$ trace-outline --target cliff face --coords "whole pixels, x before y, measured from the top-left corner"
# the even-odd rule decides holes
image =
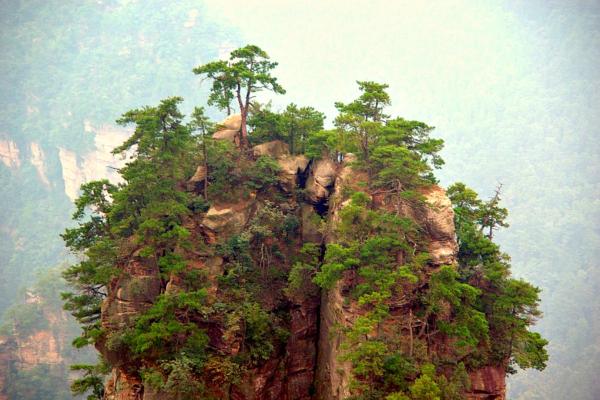
[[[15,309],[21,311],[12,313],[8,316],[4,326],[5,334],[0,337],[0,399],[5,400],[20,398],[25,399],[33,399],[52,394],[59,396],[67,395],[69,377],[68,366],[81,360],[80,356],[89,356],[89,352],[85,351],[78,355],[72,351],[71,341],[75,333],[74,321],[54,302],[49,303],[43,298],[29,291],[28,297],[23,305]],[[34,313],[35,318],[26,317]]]
[[[327,399],[336,400],[350,397],[351,365],[341,359],[342,328],[350,326],[362,312],[356,301],[348,299],[347,290],[355,277],[348,270],[331,290],[320,290],[308,281],[299,293],[290,293],[277,279],[270,282],[260,301],[264,308],[286,315],[288,335],[284,343],[275,348],[268,359],[246,370],[235,384],[227,384],[222,372],[210,369],[210,359],[206,370],[207,392],[210,397],[226,399]],[[274,238],[284,253],[298,249],[304,243],[326,244],[333,239],[333,227],[339,218],[339,212],[349,200],[343,196],[351,189],[364,191],[365,176],[352,168],[353,155],[348,154],[340,165],[326,158],[310,162],[303,156],[291,156],[285,143],[276,141],[254,146],[254,156],[268,155],[275,159],[281,168],[278,187],[278,208],[286,210],[300,221],[299,238],[286,243],[282,238]],[[112,282],[102,309],[102,325],[109,332],[126,326],[133,318],[149,308],[160,293],[180,290],[182,284],[175,276],[165,281],[160,276],[158,266],[139,259],[134,250],[132,259],[124,268],[124,274]],[[425,276],[441,266],[455,263],[457,254],[452,207],[443,189],[434,185],[420,191],[425,201],[425,206],[393,205],[378,193],[370,193],[374,206],[414,219],[424,232],[430,257]],[[214,244],[241,233],[269,206],[269,200],[252,193],[249,198],[232,203],[213,204],[202,216],[189,221],[187,227],[197,240]],[[169,399],[168,395],[143,384],[140,374],[141,364],[125,358],[103,340],[96,345],[114,367],[107,383],[105,398],[110,400]],[[505,399],[504,367],[487,366],[470,372],[471,390],[465,394],[468,399]],[[205,325],[209,338],[209,346],[221,355],[236,355],[241,349],[240,333],[226,324],[216,316]],[[225,293],[220,282],[225,273],[223,256],[197,251],[192,267],[206,273],[210,282],[209,299],[217,299]],[[412,317],[413,310],[399,298],[392,298],[391,319],[383,329],[391,332]],[[188,189],[201,192],[207,172],[200,166],[188,184]],[[229,132],[235,130],[240,122],[228,120],[223,124],[225,129],[216,133],[215,137],[224,140],[236,140]],[[434,335],[428,349],[442,349],[445,344]],[[286,257],[278,267],[289,273],[291,261]]]
[[[16,346],[11,337],[7,336],[0,336],[0,400],[8,400],[8,386],[11,372],[15,362]]]

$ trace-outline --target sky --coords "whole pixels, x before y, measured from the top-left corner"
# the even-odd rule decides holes
[[[279,1],[255,2],[251,1],[207,2],[208,10],[215,18],[238,29],[240,33],[240,42],[254,43],[264,48],[280,65],[276,73],[287,90],[287,98],[313,105],[334,116],[333,102],[357,95],[355,80],[373,80],[389,83],[391,96],[394,100],[393,111],[414,118],[431,117],[441,92],[444,98],[451,96],[460,104],[463,90],[479,81],[487,84],[479,86],[482,95],[490,94],[502,79],[528,60],[523,48],[511,28],[518,23],[512,15],[493,3],[469,2],[456,1],[436,2],[376,1],[311,1],[301,2]],[[286,99],[274,100],[275,105],[286,104]]]

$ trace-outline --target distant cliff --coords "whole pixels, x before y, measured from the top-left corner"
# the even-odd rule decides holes
[[[0,400],[23,399],[70,399],[69,381],[75,376],[69,370],[69,365],[84,361],[91,361],[96,357],[88,350],[76,351],[70,343],[77,334],[78,329],[75,322],[61,306],[59,297],[60,291],[65,289],[57,269],[52,269],[41,276],[37,283],[29,288],[21,299],[6,312],[0,334]]]

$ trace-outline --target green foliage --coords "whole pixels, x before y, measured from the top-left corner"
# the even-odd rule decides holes
[[[385,90],[390,86],[386,84],[381,84],[371,81],[357,81],[359,89],[362,93],[360,97],[352,102],[347,104],[339,102],[335,104],[341,114],[355,115],[364,120],[379,121],[383,120],[389,117],[383,113],[384,107],[391,105],[391,100],[389,95]]]
[[[206,295],[206,289],[201,289],[194,291],[162,294],[146,312],[137,318],[134,328],[125,334],[124,341],[131,349],[134,354],[151,356],[159,358],[169,357],[182,351],[194,358],[195,362],[201,364],[205,356],[205,348],[208,342],[208,338],[205,332],[196,325],[194,318],[199,315],[203,315],[206,311],[204,302]]]
[[[312,107],[299,107],[292,103],[285,110],[282,114],[282,119],[281,123],[283,132],[285,132],[285,138],[289,145],[291,154],[300,154],[304,153],[308,138],[313,133],[323,129],[323,123],[325,118],[324,114],[316,110]]]
[[[494,362],[507,364],[507,372],[514,373],[513,364],[526,368],[535,368],[541,370],[545,368],[548,357],[545,347],[549,343],[537,333],[530,332],[529,328],[541,314],[539,310],[539,289],[524,281],[510,278],[510,270],[509,257],[501,252],[498,246],[492,242],[492,232],[498,227],[508,225],[503,221],[507,216],[507,211],[499,206],[500,196],[499,188],[488,202],[481,201],[473,190],[458,182],[448,189],[448,193],[455,209],[455,221],[459,246],[460,272],[464,280],[471,281],[482,289],[480,297],[480,309],[485,315],[489,325],[490,343],[490,357]],[[487,228],[488,234],[483,233]]]
[[[198,75],[204,75],[213,81],[208,101],[209,105],[215,105],[222,109],[229,109],[229,105],[233,99],[237,100],[242,120],[241,132],[243,145],[246,145],[248,141],[246,124],[250,106],[251,99],[256,92],[266,89],[279,94],[284,94],[285,90],[270,73],[278,64],[270,61],[267,52],[254,45],[247,45],[231,52],[230,56],[228,61],[216,61],[194,68],[193,72]]]
[[[412,400],[441,400],[441,391],[438,385],[435,381],[435,367],[431,364],[426,364],[421,367],[421,374],[409,388]]]
[[[238,155],[231,143],[210,139],[205,139],[207,154],[205,160],[208,170],[208,198],[218,200],[223,199],[227,199],[227,194],[233,186],[241,182],[241,174],[236,171],[236,165],[234,161]]]
[[[275,140],[285,140],[282,124],[282,114],[272,110],[271,101],[265,104],[261,104],[257,102],[252,102],[250,112],[249,110],[248,124],[251,129],[251,134],[250,139],[252,144],[258,144]]]
[[[257,303],[244,303],[242,314],[245,322],[244,345],[247,349],[249,358],[254,364],[268,359],[274,350],[274,347],[270,336],[273,335],[270,315]]]
[[[438,325],[443,332],[458,339],[455,345],[460,348],[466,346],[474,348],[481,342],[487,341],[489,328],[484,314],[475,308],[476,301],[481,291],[468,284],[459,282],[459,275],[452,267],[443,266],[430,277],[430,287],[425,300],[428,307],[427,311],[431,313],[439,313],[444,311],[440,308],[447,304],[451,306],[454,314],[452,321],[439,321]]]
[[[106,376],[110,371],[108,364],[104,360],[100,360],[100,362],[94,365],[79,364],[71,365],[69,370],[83,373],[83,376],[74,380],[71,385],[71,392],[75,395],[87,395],[86,400],[101,400],[104,396],[104,380]]]
[[[320,132],[308,140],[308,153],[321,155],[314,150],[315,145],[326,148],[330,153],[335,152],[335,158],[339,158],[346,152],[358,152],[359,159],[357,165],[368,172],[370,183],[377,187],[391,189],[397,193],[436,181],[432,173],[432,168],[440,168],[444,163],[438,153],[442,150],[443,140],[430,138],[429,133],[434,129],[419,121],[408,121],[401,118],[390,119],[384,112],[385,107],[391,104],[391,100],[386,90],[389,85],[372,82],[358,82],[361,95],[351,103],[335,103],[340,113],[335,120],[336,131]]]
[[[277,113],[272,111],[269,103],[263,106],[254,102],[248,122],[252,129],[251,141],[256,144],[268,141],[277,140],[281,140],[287,143],[292,154],[302,154],[306,152],[308,142],[311,136],[323,129],[323,123],[325,118],[324,114],[316,110],[312,107],[299,107],[293,103],[289,104],[283,112]]]
[[[252,168],[246,173],[246,186],[252,190],[257,190],[266,189],[271,186],[276,184],[278,180],[278,174],[281,168],[279,166],[276,160],[268,156],[259,156]]]
[[[284,94],[284,89],[277,83],[277,79],[271,76],[269,72],[277,66],[277,62],[271,62],[266,52],[254,45],[248,45],[231,52],[229,61],[216,61],[194,68],[193,72],[198,75],[205,75],[213,81],[210,95],[208,101],[209,105],[215,105],[222,109],[227,108],[227,105],[234,99],[234,95],[241,95],[241,92],[235,92],[236,86],[242,86],[249,94],[264,89],[275,91],[273,92]]]
[[[158,367],[152,368],[146,368],[141,372],[144,383],[159,393],[166,394],[182,400],[191,400],[203,398],[204,388],[202,381],[198,379],[198,375],[201,371],[196,361],[184,353],[171,360],[161,362]]]
[[[288,286],[286,290],[288,294],[297,294],[301,293],[306,294],[308,289],[312,284],[312,279],[320,262],[321,250],[320,246],[314,243],[305,243],[302,247],[297,261],[293,264],[288,276]]]
[[[403,354],[395,353],[385,357],[383,366],[384,370],[384,382],[387,387],[393,387],[405,391],[408,387],[408,381],[416,374],[416,369],[412,361]]]
[[[307,138],[305,146],[305,155],[310,158],[317,159],[323,156],[331,156],[337,160],[339,155],[350,149],[346,144],[344,140],[344,135],[335,130],[321,130],[314,132]]]
[[[162,101],[158,106],[135,109],[124,114],[118,123],[135,126],[134,134],[113,152],[130,154],[130,162],[120,171],[125,182],[117,187],[103,180],[84,185],[74,218],[81,224],[63,235],[68,246],[85,257],[64,274],[77,290],[64,296],[67,306],[85,327],[78,344],[87,344],[103,337],[106,345],[148,365],[142,379],[157,390],[175,394],[180,398],[195,398],[204,390],[201,381],[205,370],[218,371],[231,382],[239,380],[244,369],[258,367],[282,350],[288,336],[288,315],[266,304],[277,302],[273,288],[284,288],[289,300],[301,295],[317,295],[316,287],[331,291],[344,276],[343,296],[361,311],[351,324],[342,328],[342,359],[352,364],[352,389],[361,399],[404,398],[427,400],[455,400],[469,387],[467,370],[482,362],[543,368],[547,359],[544,338],[527,330],[537,316],[538,290],[524,282],[510,279],[508,259],[492,241],[493,231],[506,224],[507,211],[499,206],[499,189],[489,202],[479,201],[475,193],[462,184],[451,187],[448,192],[456,207],[459,265],[430,267],[424,229],[403,211],[408,204],[418,213],[420,207],[427,207],[419,189],[436,181],[432,171],[444,164],[439,155],[444,142],[428,137],[433,128],[421,122],[387,116],[384,109],[391,103],[386,84],[358,81],[361,96],[348,104],[336,103],[339,113],[333,131],[322,131],[324,115],[309,107],[290,105],[280,114],[255,104],[250,121],[254,142],[277,139],[287,141],[293,154],[304,153],[313,158],[324,156],[340,163],[348,152],[358,152],[353,167],[367,176],[366,192],[341,192],[340,205],[325,251],[315,244],[304,244],[300,252],[293,248],[300,223],[293,207],[279,207],[277,185],[280,168],[277,161],[265,155],[254,159],[243,149],[247,142],[246,121],[253,93],[262,89],[284,92],[270,72],[276,66],[258,46],[247,46],[232,52],[229,61],[215,61],[193,70],[213,80],[209,103],[227,109],[236,97],[242,113],[242,152],[231,144],[207,137],[214,128],[200,106],[194,109],[190,123],[184,123],[177,96]],[[158,266],[161,278],[177,277],[184,285],[160,294],[145,311],[119,331],[103,332],[99,327],[99,309],[109,284],[129,262],[132,253],[142,261]],[[250,221],[235,234],[214,243],[201,243],[207,254],[221,256],[224,263],[217,294],[209,296],[202,276],[190,270],[190,255],[198,244],[188,222],[212,204],[250,196],[258,200]],[[206,325],[220,320],[224,338],[239,340],[240,348],[234,357],[216,353],[209,343]],[[185,190],[185,183],[200,162],[207,172],[202,199]],[[442,353],[431,346],[432,339],[449,347]],[[408,317],[398,324],[397,311],[408,312]]]

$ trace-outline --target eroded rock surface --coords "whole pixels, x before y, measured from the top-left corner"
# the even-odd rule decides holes
[[[471,389],[466,396],[467,400],[504,400],[506,396],[505,373],[503,366],[487,366],[470,373],[469,375],[471,382]]]
[[[458,247],[456,240],[454,222],[454,212],[449,198],[447,197],[444,189],[436,185],[432,185],[422,191],[428,206],[423,209],[420,217],[422,224],[425,228],[429,239],[428,251],[431,258],[431,263],[435,265],[450,264],[456,262]]]
[[[223,140],[229,141],[233,143],[237,143],[239,138],[239,131],[237,130],[225,129],[224,130],[220,130],[214,133],[212,136],[214,139]]]
[[[215,139],[229,141],[239,145],[240,134],[241,124],[241,114],[234,114],[227,117],[219,123],[217,125],[217,131],[211,136]]]
[[[350,326],[362,312],[356,301],[349,300],[345,291],[353,282],[352,271],[347,271],[331,290],[319,291],[315,286],[303,288],[304,296],[282,294],[281,288],[274,287],[264,295],[263,304],[270,310],[285,310],[289,319],[289,336],[284,346],[273,353],[270,358],[244,374],[239,383],[230,386],[222,383],[217,374],[207,389],[214,398],[242,400],[340,400],[350,396],[351,365],[340,358],[343,337],[339,328]],[[345,193],[355,190],[366,191],[367,174],[353,169],[354,156],[346,155],[341,165],[328,158],[310,162],[303,156],[290,155],[286,144],[278,140],[253,147],[254,157],[267,156],[274,158],[281,167],[279,191],[285,195],[278,206],[294,212],[300,222],[301,242],[326,243],[335,239],[330,228],[339,216],[339,211],[349,202]],[[451,204],[442,188],[433,185],[421,191],[424,202],[393,204],[375,193],[368,193],[375,206],[412,217],[423,227],[426,250],[430,254],[429,269],[456,262],[457,250]],[[157,267],[137,263],[133,260],[128,267],[128,275],[113,283],[110,296],[103,308],[103,325],[109,327],[123,326],[136,314],[142,312],[160,292],[180,290],[182,283],[171,277],[162,288]],[[258,196],[253,196],[233,203],[212,204],[209,210],[189,227],[197,241],[204,235],[211,244],[241,233],[264,204]],[[144,388],[138,375],[117,363],[108,382],[106,400],[135,400],[173,399],[164,393],[155,393],[149,388]],[[502,367],[486,367],[470,373],[473,389],[468,395],[469,399],[504,399],[504,376]],[[211,347],[221,354],[237,355],[242,345],[238,331],[229,331],[216,323],[207,327]],[[205,271],[211,284],[208,295],[218,298],[219,278],[225,273],[223,257],[212,254],[199,254],[188,267]],[[392,299],[393,307],[389,324],[381,329],[390,330],[406,321],[409,308],[401,299]],[[206,178],[206,171],[199,167],[189,183],[200,182]],[[305,200],[298,200],[293,194],[305,180]],[[225,128],[233,127],[232,121],[221,123]]]
[[[256,203],[252,197],[250,199],[244,200],[234,204],[220,205],[211,206],[201,223],[207,228],[216,233],[226,237],[235,234],[240,233],[248,221]]]
[[[253,147],[253,153],[255,157],[266,156],[274,158],[277,162],[281,170],[279,176],[281,187],[285,192],[290,193],[299,185],[299,175],[304,173],[308,166],[309,160],[303,155],[291,155],[289,151],[289,146],[285,143],[279,140],[274,141],[268,142]]]
[[[315,160],[312,165],[306,185],[306,192],[307,200],[314,204],[320,203],[328,200],[329,195],[332,193],[333,187],[337,174],[337,165],[329,158]]]
[[[220,126],[226,129],[235,130],[240,130],[241,128],[241,115],[239,114],[232,114],[227,117],[218,124]]]

